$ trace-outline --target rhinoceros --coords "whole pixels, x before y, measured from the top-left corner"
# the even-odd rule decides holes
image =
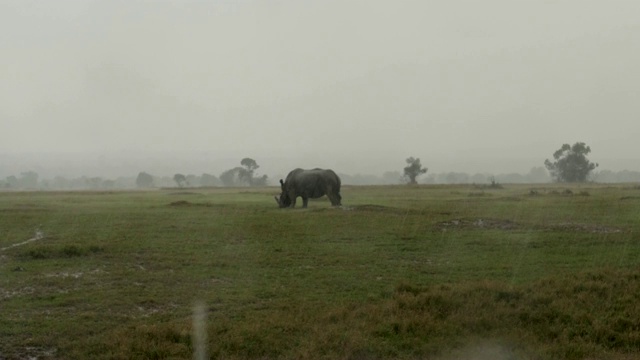
[[[291,207],[295,207],[297,197],[302,197],[303,203],[303,208],[307,207],[309,198],[318,198],[327,195],[333,206],[341,206],[341,197],[340,192],[341,180],[333,170],[315,168],[317,169],[307,170],[299,168],[293,170],[289,173],[284,181],[280,178],[281,188],[282,191],[279,197],[274,197],[280,208]]]

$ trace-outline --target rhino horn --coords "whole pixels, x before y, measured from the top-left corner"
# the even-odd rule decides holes
[[[280,205],[280,202],[277,196],[274,196],[274,198],[278,205]]]

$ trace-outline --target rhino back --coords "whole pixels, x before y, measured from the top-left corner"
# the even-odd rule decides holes
[[[340,185],[340,178],[331,170],[316,169],[310,170],[295,169],[288,174],[285,184],[286,187],[294,190],[296,194],[313,198],[317,198],[325,195],[328,190],[339,191]]]

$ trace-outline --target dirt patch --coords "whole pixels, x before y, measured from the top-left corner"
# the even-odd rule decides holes
[[[484,229],[513,230],[523,228],[519,224],[510,220],[500,219],[489,219],[480,218],[476,219],[456,219],[444,221],[437,224],[437,227],[443,230],[450,229]],[[532,230],[553,231],[571,231],[585,233],[612,234],[617,233],[622,233],[624,230],[620,228],[595,224],[564,223],[541,226],[535,226],[531,228]]]
[[[352,207],[352,210],[367,211],[379,211],[384,212],[398,210],[400,209],[386,206],[370,204],[365,204],[367,205],[360,205]]]
[[[470,197],[481,197],[492,196],[492,194],[482,191],[478,191],[474,192],[469,192],[468,195]]]
[[[182,191],[178,192],[174,192],[167,194],[170,195],[202,195],[204,194],[194,192],[186,191]]]
[[[32,346],[28,346],[23,349],[17,351],[6,353],[4,354],[0,353],[0,359],[38,359],[50,359],[55,358],[56,352],[57,354],[57,349],[53,348],[40,347]]]
[[[315,212],[324,212],[335,211],[339,210],[348,211],[353,210],[350,208],[341,206],[321,207],[314,207],[310,206],[306,208],[304,208],[300,205],[296,205],[296,207],[292,209],[290,208],[285,208],[279,209],[285,211],[283,212],[292,211],[296,211],[301,212],[305,211],[317,213]]]
[[[509,230],[513,230],[519,228],[518,224],[510,220],[502,219],[491,219],[479,218],[477,219],[455,219],[441,222],[436,225],[440,228],[444,230],[449,229],[488,229]]]
[[[359,205],[347,208],[347,210],[357,211],[370,212],[383,213],[397,215],[405,215],[413,212],[413,210],[379,205],[371,204],[366,204],[364,205]]]
[[[160,304],[152,300],[143,300],[137,304],[133,310],[133,315],[141,317],[148,317],[160,313],[166,313],[174,311],[178,306],[176,303]]]
[[[528,196],[540,196],[544,195],[555,196],[563,196],[567,197],[576,196],[590,196],[589,192],[585,190],[582,190],[576,193],[570,189],[558,190],[554,190],[534,189],[530,189]]]
[[[57,273],[52,273],[44,274],[44,277],[49,278],[72,278],[77,279],[83,276],[85,274],[81,272],[70,273],[68,272],[59,272]]]
[[[621,197],[620,200],[636,200],[640,199],[640,196],[623,196],[625,197]]]
[[[212,207],[213,205],[209,203],[194,203],[184,200],[178,200],[180,201],[171,202],[168,206],[175,207]]]
[[[0,212],[4,213],[25,212],[45,212],[49,211],[49,209],[29,204],[18,204],[11,208],[1,209],[0,208]]]
[[[5,289],[0,289],[0,300],[6,300],[14,297],[27,296],[28,296],[35,293],[36,289],[33,287],[28,286],[22,288],[13,290]],[[0,359],[2,359],[1,356]]]
[[[553,225],[544,228],[545,230],[560,231],[571,231],[589,233],[607,234],[618,233],[622,233],[623,229],[615,227],[606,226],[595,224],[564,223]]]

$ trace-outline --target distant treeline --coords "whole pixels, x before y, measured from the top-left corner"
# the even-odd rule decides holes
[[[199,175],[189,174],[184,176],[186,181],[180,183],[176,182],[175,176],[156,176],[149,174],[153,180],[145,186],[140,186],[139,181],[140,174],[129,177],[120,177],[113,179],[107,179],[99,177],[83,177],[69,178],[60,175],[53,178],[40,178],[36,172],[28,171],[16,176],[12,175],[0,180],[0,189],[13,190],[98,190],[150,188],[177,187],[211,187],[234,186],[249,186],[248,182],[243,182],[236,179],[227,179],[224,172],[220,177],[205,173]],[[525,174],[513,173],[498,174],[480,173],[472,174],[460,172],[450,172],[426,174],[418,183],[424,184],[486,184],[497,183],[501,184],[518,183],[548,183],[552,181],[546,169],[537,166]],[[344,185],[387,185],[402,184],[407,182],[400,171],[389,171],[379,175],[348,174],[338,173]],[[631,171],[627,170],[619,171],[601,170],[592,174],[590,180],[599,183],[619,183],[640,182],[640,171]],[[277,180],[272,181],[263,175],[264,182],[259,182],[259,186],[268,185],[277,186]],[[277,175],[272,179],[281,179],[284,175]]]

